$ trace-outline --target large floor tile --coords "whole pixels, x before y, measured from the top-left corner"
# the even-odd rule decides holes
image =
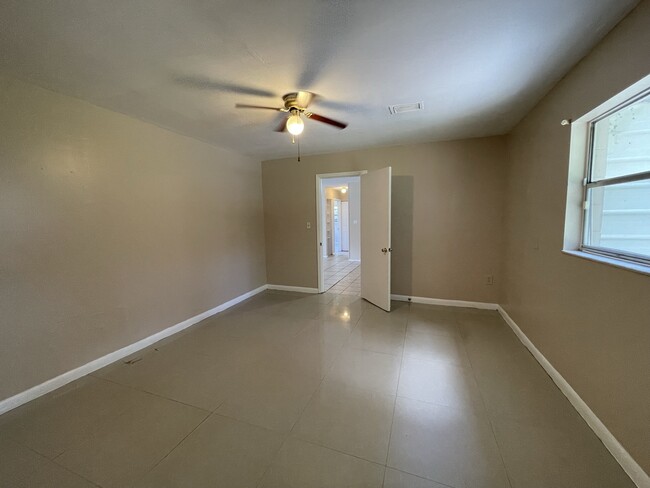
[[[471,369],[465,368],[439,361],[425,361],[418,359],[405,357],[402,364],[398,391],[398,395],[413,399],[451,407],[461,407],[473,410],[485,410],[479,389]]]
[[[204,422],[175,449],[135,485],[140,488],[222,488],[247,488],[255,486],[270,464],[280,448],[283,438],[281,434],[265,429],[217,415],[213,415]]]
[[[362,301],[358,296],[352,295],[343,295],[339,295],[328,304],[320,306],[320,311],[319,318],[327,320],[337,320],[347,322],[356,323],[362,315],[368,306],[367,302]]]
[[[405,325],[388,323],[382,321],[376,322],[365,320],[362,315],[351,336],[350,341],[351,347],[400,356],[401,356],[404,344],[405,330]]]
[[[567,399],[538,363],[529,355],[512,355],[509,360],[498,364],[490,364],[482,363],[474,364],[474,373],[487,409],[492,417],[506,417],[542,426],[553,426],[572,425],[580,417]]]
[[[276,306],[285,303],[303,298],[306,294],[301,294],[289,292],[283,292],[272,290],[267,290],[238,304],[224,312],[223,315],[229,314],[236,315],[241,313],[254,311],[263,313],[267,308]]]
[[[307,317],[289,315],[272,312],[268,309],[263,313],[253,312],[249,312],[224,319],[218,326],[221,328],[221,332],[228,337],[245,340],[262,341],[266,343],[277,343],[290,338],[296,335],[306,328],[313,324],[311,319],[315,318],[318,314]],[[281,305],[286,306],[298,307],[298,305],[291,305],[300,301],[294,301],[287,305]],[[315,308],[313,305],[307,308]]]
[[[346,347],[337,358],[331,370],[325,377],[350,386],[381,392],[392,395],[396,393],[399,375],[401,358],[397,356],[358,349]]]
[[[384,467],[380,465],[322,447],[291,438],[286,441],[275,460],[260,484],[261,488],[319,488],[332,487],[381,488],[384,472]]]
[[[2,416],[2,427],[0,427],[0,437],[9,437],[43,455],[49,458],[54,458],[60,454],[94,436],[109,423],[135,404],[141,394],[127,387],[91,377],[86,377]]]
[[[202,410],[142,392],[137,402],[118,417],[107,423],[91,437],[67,450],[55,459],[57,463],[106,488],[127,486],[133,481],[146,473],[207,417],[208,413]]]
[[[324,317],[315,320],[314,324],[300,332],[300,336],[317,336],[321,341],[343,345],[349,340],[350,334],[355,326],[355,322],[350,317],[340,317],[336,319],[332,319],[328,317]]]
[[[469,359],[462,342],[459,338],[453,336],[438,334],[432,334],[426,331],[416,330],[408,330],[406,335],[404,347],[404,356],[427,360],[448,362],[447,363],[465,367],[469,366]]]
[[[408,328],[412,331],[420,331],[432,334],[456,336],[460,333],[457,324],[456,312],[447,307],[430,306],[426,305],[412,304],[410,310],[408,322]]]
[[[390,468],[386,468],[383,488],[450,488],[446,485],[441,484]]]
[[[225,378],[225,400],[216,411],[220,414],[266,428],[282,432],[288,432],[299,418],[300,414],[320,384],[320,378],[314,375],[296,371],[270,369],[262,364],[256,364],[250,367],[228,373]]]
[[[409,306],[403,302],[391,302],[391,312],[387,312],[375,306],[370,306],[366,308],[360,318],[359,322],[367,324],[367,325],[378,324],[392,325],[395,330],[400,330],[405,331],[409,314]]]
[[[90,488],[97,486],[33,451],[25,447],[0,436],[0,488],[47,488],[54,487],[77,488]]]
[[[457,488],[509,488],[505,469],[487,416],[475,415],[469,410],[441,406],[398,397],[396,404],[387,466]]]
[[[508,419],[501,418],[494,421],[496,435],[513,488],[634,488],[634,484],[595,435],[580,418],[572,428],[539,427]]]
[[[340,451],[382,464],[386,461],[395,397],[393,396],[325,381],[310,402],[292,431],[292,435]]]
[[[214,357],[206,355],[193,353],[191,349],[174,345],[170,345],[146,355],[140,360],[132,363],[128,363],[98,374],[103,378],[122,384],[207,410],[212,410],[218,407],[225,398],[225,391],[220,379],[227,367],[233,367],[234,362],[218,356],[217,350]],[[233,343],[229,341],[229,345],[232,351]],[[231,353],[224,350],[224,354]]]
[[[345,340],[325,340],[318,330],[310,329],[305,332],[275,348],[272,353],[262,355],[256,365],[259,367],[302,374],[322,379],[331,368],[343,347]]]

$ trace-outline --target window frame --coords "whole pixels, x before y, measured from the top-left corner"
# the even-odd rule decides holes
[[[592,181],[595,124],[609,116],[642,99],[650,96],[650,75],[616,95],[578,119],[571,123],[571,143],[567,195],[563,252],[572,255],[628,269],[650,275],[650,257],[623,250],[585,244],[589,223],[588,193],[590,189],[637,181],[650,181],[650,171],[646,171]]]

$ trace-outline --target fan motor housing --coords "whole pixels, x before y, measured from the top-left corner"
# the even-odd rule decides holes
[[[298,103],[297,102],[298,95],[299,94],[297,92],[289,93],[282,97],[284,102],[285,108],[289,110],[293,108],[297,109],[301,109],[303,107],[299,107]]]

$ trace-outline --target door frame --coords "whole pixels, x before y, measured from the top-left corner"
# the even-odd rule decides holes
[[[324,211],[322,193],[322,181],[327,179],[350,176],[359,176],[368,172],[367,170],[355,171],[334,173],[316,174],[316,208],[317,212],[316,219],[316,225],[317,229],[316,238],[317,262],[318,270],[318,293],[324,293],[324,275],[322,267],[322,256],[323,252],[322,247],[322,228]]]

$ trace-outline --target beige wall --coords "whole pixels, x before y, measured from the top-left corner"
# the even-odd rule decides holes
[[[209,309],[267,282],[265,275],[260,163],[109,111],[17,81],[0,77],[0,372],[0,400]]]
[[[650,396],[650,277],[562,254],[570,128],[559,125],[562,119],[579,117],[650,72],[650,2],[645,1],[612,31],[597,48],[569,73],[520,124],[508,139],[511,162],[509,173],[506,267],[507,271],[503,302],[507,311],[532,341],[564,377],[644,469],[650,472],[650,424],[648,413]]]
[[[317,288],[316,209],[315,174],[378,169],[389,165],[393,167],[393,246],[392,293],[436,298],[497,302],[503,229],[502,225],[505,170],[505,142],[502,137],[381,148],[334,154],[303,157],[301,162],[291,159],[266,161],[262,163],[268,283]],[[496,285],[485,285],[485,276],[496,275]],[[305,228],[308,221],[312,223],[311,229]]]

